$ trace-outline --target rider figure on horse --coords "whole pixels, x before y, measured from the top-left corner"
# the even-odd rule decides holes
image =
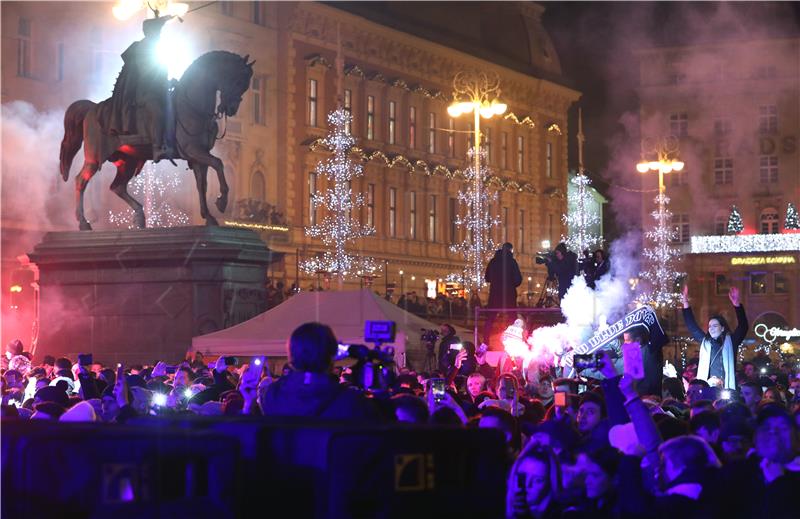
[[[110,119],[107,129],[117,134],[140,134],[144,132],[149,136],[153,147],[153,160],[157,161],[163,158],[172,158],[176,152],[165,140],[165,121],[169,83],[166,69],[158,58],[156,49],[159,42],[162,26],[174,16],[161,16],[155,9],[155,18],[147,19],[143,22],[144,39],[133,43],[121,54],[124,64],[112,94]]]

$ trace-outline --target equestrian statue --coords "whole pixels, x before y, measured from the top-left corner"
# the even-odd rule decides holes
[[[84,99],[72,103],[65,113],[64,122],[65,133],[60,150],[60,169],[63,180],[67,182],[72,161],[83,143],[84,163],[76,179],[76,215],[80,230],[92,230],[84,214],[84,193],[88,183],[104,162],[112,161],[118,170],[110,188],[135,211],[135,223],[140,228],[146,227],[143,206],[128,193],[127,186],[131,179],[140,172],[146,161],[185,159],[194,173],[199,196],[201,217],[205,219],[207,225],[219,225],[210,213],[206,201],[208,167],[214,168],[219,180],[220,194],[216,201],[216,208],[223,214],[227,206],[229,189],[225,179],[223,161],[210,153],[217,138],[219,118],[235,115],[252,78],[254,61],[248,63],[249,55],[243,56],[225,51],[211,51],[197,58],[186,70],[179,81],[170,83],[165,67],[157,61],[156,50],[162,28],[173,16],[159,16],[156,10],[156,17],[143,21],[144,39],[133,43],[122,55],[124,64],[110,99],[97,103]]]

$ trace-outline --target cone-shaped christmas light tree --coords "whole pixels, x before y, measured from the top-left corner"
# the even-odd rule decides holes
[[[800,222],[798,216],[798,212],[796,207],[792,202],[788,203],[784,228],[788,230],[800,230]]]
[[[740,212],[736,206],[733,206],[731,213],[728,220],[727,229],[728,233],[736,234],[740,233],[744,229],[743,223]]]

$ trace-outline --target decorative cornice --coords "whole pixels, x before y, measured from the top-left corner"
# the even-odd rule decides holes
[[[466,180],[466,171],[459,168],[450,169],[440,164],[429,164],[422,160],[412,160],[401,154],[389,155],[380,150],[365,150],[357,146],[353,146],[349,154],[364,163],[378,162],[387,167],[392,168],[396,167],[404,169],[410,174],[420,173],[429,176],[441,176],[449,179]],[[485,181],[486,185],[501,190],[515,192],[537,193],[536,188],[528,182],[520,183],[516,180],[506,179],[493,175],[488,175]],[[308,147],[310,151],[329,151],[322,138],[317,139],[310,143]]]
[[[396,78],[391,82],[391,86],[402,89],[407,91],[411,90],[406,82],[406,81],[401,78]]]
[[[344,70],[346,75],[351,76],[355,76],[359,77],[363,79],[367,77],[364,72],[358,65],[352,64],[350,65],[346,65]]]
[[[319,54],[311,54],[304,58],[307,67],[312,68],[318,65],[324,66],[326,68],[331,69],[333,66],[329,63],[325,57]]]
[[[373,81],[383,83],[387,83],[387,80],[385,76],[381,73],[377,71],[373,71],[367,78],[371,81]]]

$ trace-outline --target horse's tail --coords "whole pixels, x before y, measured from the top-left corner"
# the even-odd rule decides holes
[[[94,102],[87,100],[80,100],[71,104],[66,111],[64,118],[64,136],[61,143],[60,152],[60,170],[62,178],[65,182],[68,180],[70,167],[75,156],[83,143],[83,122],[89,110],[95,106]]]

